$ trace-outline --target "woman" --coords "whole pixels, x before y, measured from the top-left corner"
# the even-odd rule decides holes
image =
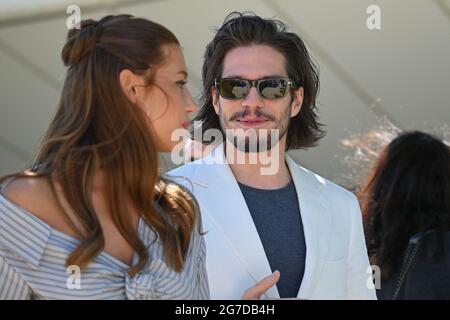
[[[81,30],[69,30],[67,42],[62,51],[62,58],[68,69],[57,112],[47,132],[32,168],[22,173],[12,174],[1,179],[0,212],[0,299],[207,299],[209,295],[205,265],[205,249],[197,203],[188,192],[160,175],[158,170],[157,151],[169,151],[177,142],[170,139],[172,131],[188,125],[187,113],[195,111],[196,107],[186,87],[187,70],[178,40],[168,29],[156,23],[127,15],[105,16],[100,21],[86,20],[81,23]]]
[[[365,216],[367,243],[372,264],[380,266],[381,275],[381,287],[377,292],[379,299],[450,299],[450,148],[440,140],[428,134],[416,131],[403,134],[393,140],[383,152],[373,171],[369,182],[364,191],[363,200],[363,212]]]

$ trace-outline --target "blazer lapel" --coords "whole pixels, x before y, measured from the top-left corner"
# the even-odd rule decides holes
[[[220,241],[225,242],[246,273],[243,277],[248,277],[250,283],[254,283],[271,274],[272,272],[261,241],[243,196],[224,154],[223,145],[219,145],[206,157],[202,159],[202,170],[197,170],[191,179],[193,183],[197,185],[195,194],[207,221],[219,232],[209,235],[211,241]],[[297,191],[307,250],[306,256],[304,277],[297,296],[304,299],[311,298],[314,288],[327,256],[329,243],[329,238],[332,227],[330,204],[322,190],[325,182],[322,178],[296,164],[287,154],[286,161]],[[267,296],[274,298],[280,298],[276,285],[267,291]]]
[[[202,160],[209,165],[202,166],[202,170],[198,170],[193,178],[193,182],[203,186],[204,192],[202,192],[197,188],[196,196],[201,206],[205,206],[204,214],[206,215],[205,219],[221,232],[211,236],[210,241],[214,241],[213,238],[221,237],[218,241],[225,241],[236,258],[246,271],[246,275],[242,275],[251,278],[250,283],[254,283],[271,274],[272,272],[261,241],[251,216],[244,198],[224,154],[223,145],[219,145],[211,154]],[[273,298],[278,298],[279,294],[276,285],[268,291],[266,295]]]
[[[297,191],[301,216],[303,225],[307,252],[306,253],[305,270],[301,286],[298,293],[298,298],[307,299],[311,297],[317,278],[320,274],[327,254],[329,243],[329,237],[331,230],[331,222],[330,203],[323,194],[322,189],[325,183],[322,178],[303,168],[296,164],[293,159],[286,155],[286,161]]]

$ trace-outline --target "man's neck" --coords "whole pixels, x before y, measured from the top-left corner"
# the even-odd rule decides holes
[[[245,153],[238,150],[231,144],[227,144],[227,150],[225,150],[230,167],[237,181],[242,184],[259,189],[279,189],[287,185],[291,180],[291,176],[285,161],[285,154],[284,145],[282,142],[279,148],[275,148],[263,157],[260,153]],[[269,158],[275,161],[275,165],[273,170],[270,170],[270,174],[262,174],[268,166],[267,161],[263,160]],[[246,161],[236,161],[236,159],[244,160]],[[231,154],[234,158],[229,158]]]

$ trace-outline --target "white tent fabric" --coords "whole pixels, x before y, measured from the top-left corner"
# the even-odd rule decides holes
[[[320,67],[321,89],[319,97],[319,113],[328,133],[318,147],[305,151],[296,151],[292,154],[297,161],[326,177],[336,180],[355,173],[355,153],[345,149],[342,142],[372,129],[393,124],[401,129],[421,129],[444,135],[450,140],[450,9],[450,0],[425,1],[421,0],[396,1],[386,0],[257,0],[240,1],[176,0],[156,1],[120,0],[88,1],[80,0],[75,3],[81,7],[82,18],[98,18],[106,14],[129,13],[147,18],[165,25],[175,33],[182,44],[190,74],[189,87],[195,96],[200,92],[201,82],[200,73],[204,48],[213,35],[212,28],[221,24],[226,15],[234,10],[243,11],[249,10],[266,17],[275,17],[287,23],[289,28],[303,37]],[[31,159],[56,107],[65,71],[60,59],[60,51],[64,43],[66,34],[67,6],[74,1],[29,0],[17,1],[0,0],[0,174],[20,169]],[[369,30],[366,25],[367,9],[371,5],[378,5],[381,11],[381,30]]]
[[[103,7],[108,8],[116,6],[120,6],[138,2],[135,0],[77,0],[74,4],[74,0],[24,0],[8,1],[4,0],[0,2],[0,21],[4,23],[8,22],[12,23],[16,21],[26,21],[26,19],[33,19],[39,16],[46,16],[51,14],[58,15],[66,11],[67,7],[75,4],[80,7],[94,9]]]

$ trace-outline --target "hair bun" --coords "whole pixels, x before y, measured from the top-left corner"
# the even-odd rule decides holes
[[[103,31],[102,24],[97,21],[91,19],[81,21],[81,29],[73,29],[69,30],[67,37],[67,41],[63,48],[62,53],[62,60],[66,66],[71,66],[81,61],[95,46],[100,38]]]

